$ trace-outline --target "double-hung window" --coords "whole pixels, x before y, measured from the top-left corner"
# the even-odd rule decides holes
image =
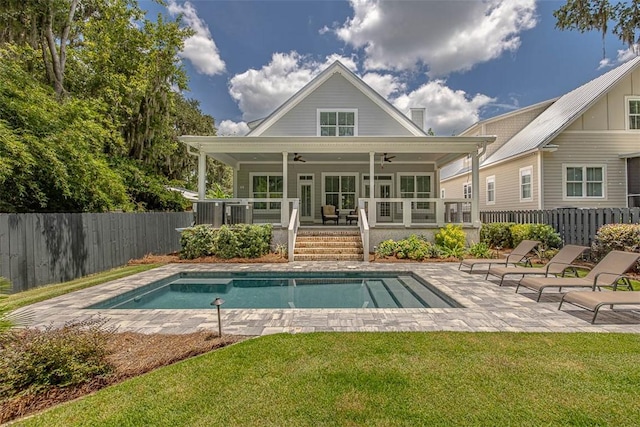
[[[422,198],[430,198],[432,193],[432,177],[428,174],[407,174],[399,173],[399,193],[401,198],[407,198],[411,199]],[[428,202],[415,202],[412,206],[413,209],[422,210],[428,210],[430,207]]]
[[[330,110],[318,110],[318,136],[357,136],[357,109],[332,109]]]
[[[532,194],[532,172],[533,168],[530,166],[520,169],[519,173],[520,177],[520,201],[531,201],[533,197]]]
[[[466,199],[471,199],[472,197],[472,183],[470,182],[463,184],[463,198]]]
[[[251,185],[250,192],[252,198],[257,198],[261,199],[268,198],[282,198],[283,194],[283,180],[282,175],[272,174],[251,174]],[[259,210],[277,210],[281,207],[279,202],[268,203],[264,202],[256,202],[254,205],[254,209]]]
[[[627,123],[627,129],[632,130],[640,130],[640,97],[626,97]]]
[[[495,191],[496,193],[495,186],[495,176],[490,176],[486,178],[486,203],[487,205],[491,205],[495,204]]]
[[[606,173],[604,165],[563,165],[564,173],[564,195],[565,199],[580,198],[605,198],[605,177]]]

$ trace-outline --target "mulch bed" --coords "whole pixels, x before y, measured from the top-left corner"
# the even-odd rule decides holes
[[[22,396],[0,402],[0,423],[39,412],[52,406],[90,394],[108,386],[190,357],[208,352],[240,341],[248,337],[238,336],[224,336],[220,338],[215,334],[206,330],[194,333],[181,335],[156,334],[150,335],[129,332],[109,334],[108,347],[111,353],[108,360],[116,367],[113,373],[107,377],[97,378],[90,382],[80,386],[63,388],[53,388],[40,394]]]
[[[287,258],[274,253],[269,253],[269,254],[256,258],[236,258],[226,259],[213,256],[210,256],[193,259],[181,259],[178,254],[160,255],[154,255],[150,254],[140,259],[132,260],[129,261],[128,265],[154,264],[157,263],[284,263],[289,262]]]

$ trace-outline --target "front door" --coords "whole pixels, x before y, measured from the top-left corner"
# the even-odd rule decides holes
[[[311,174],[300,174],[298,177],[298,187],[297,192],[300,203],[299,212],[301,222],[313,222],[314,204],[314,176]]]
[[[374,198],[392,198],[392,190],[393,180],[391,175],[376,175],[375,179],[374,194]],[[376,218],[377,222],[390,222],[392,219],[392,211],[390,202],[382,202],[377,203]],[[370,190],[370,184],[368,176],[364,175],[364,190],[365,198],[369,198]]]
[[[391,221],[391,203],[387,202],[382,202],[377,204],[377,221]],[[381,182],[377,181],[375,184],[375,198],[384,198],[386,199],[391,198],[391,184],[388,182]]]

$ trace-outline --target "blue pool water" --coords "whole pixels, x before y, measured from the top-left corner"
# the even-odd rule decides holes
[[[216,273],[181,273],[149,284],[94,305],[88,308],[138,309],[212,309],[210,304],[217,296],[225,300],[223,308],[391,308],[460,307],[455,301],[411,273],[403,272],[254,272]]]

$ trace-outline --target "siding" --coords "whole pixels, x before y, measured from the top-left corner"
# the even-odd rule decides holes
[[[578,119],[573,124],[566,129],[572,131],[615,130],[626,130],[626,123],[625,96],[634,95],[640,95],[640,69],[638,69],[623,79],[604,96],[592,106]]]
[[[412,136],[410,132],[337,72],[263,133],[264,136],[317,136],[317,109],[340,108],[358,108],[358,135],[365,136],[403,135]]]
[[[538,197],[539,193],[538,184],[538,175],[537,154],[532,154],[512,161],[481,169],[480,172],[479,198],[480,210],[484,211],[505,210],[526,210],[538,208]],[[463,198],[463,183],[467,182],[471,182],[471,173],[468,173],[441,183],[441,188],[445,189],[446,198]],[[520,202],[520,187],[519,174],[520,168],[532,166],[532,201]],[[495,176],[495,204],[489,205],[486,204],[486,178],[489,176]]]
[[[550,209],[563,206],[600,208],[601,207],[626,207],[626,181],[625,160],[618,158],[619,153],[640,152],[640,135],[634,132],[616,133],[588,132],[565,132],[552,142],[560,146],[556,152],[544,153],[544,178],[545,192],[544,209]],[[606,199],[563,200],[563,172],[562,167],[563,163],[580,164],[606,164],[606,175],[607,189]]]

